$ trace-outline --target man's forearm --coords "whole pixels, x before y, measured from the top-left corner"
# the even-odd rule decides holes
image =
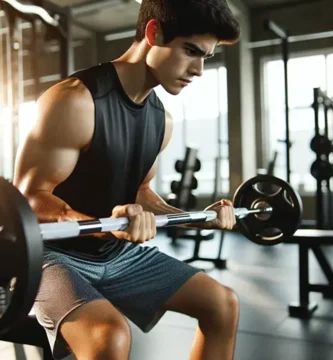
[[[136,203],[140,204],[146,212],[147,211],[151,212],[156,215],[175,214],[184,212],[185,211],[167,204],[158,194],[156,194],[153,190],[148,187],[140,189],[136,199]],[[194,224],[190,224],[178,225],[186,228],[196,228],[207,229],[207,223],[198,223]]]
[[[149,188],[143,188],[145,189],[140,189],[137,195],[136,203],[141,205],[144,211],[148,211],[153,213],[156,215],[172,214],[179,213],[183,213],[184,211],[180,209],[174,207],[168,204],[157,194]]]
[[[95,218],[84,214],[74,210],[65,202],[51,193],[44,191],[37,191],[32,194],[25,194],[40,223],[60,222],[69,221],[78,221],[91,220]],[[101,238],[108,238],[110,233],[95,233],[93,234],[89,234]],[[83,236],[89,236],[87,235],[80,235]]]
[[[33,193],[25,194],[28,200],[30,205],[35,213],[40,223],[58,222],[67,221],[72,221],[89,220],[93,218],[86,215],[71,209],[69,205],[62,200],[51,193],[46,191],[36,191]]]

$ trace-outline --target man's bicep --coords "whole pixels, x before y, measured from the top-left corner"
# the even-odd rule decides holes
[[[75,167],[78,160],[81,149],[88,144],[93,132],[94,114],[89,98],[79,84],[75,87],[65,83],[51,89],[44,94],[38,103],[38,118],[33,128],[19,152],[16,160],[14,184],[19,187],[22,192],[41,190],[53,191],[54,187],[65,180],[71,173]]]
[[[48,144],[30,134],[27,138],[23,146],[20,150],[17,157],[15,171],[14,184],[19,188],[22,193],[38,191],[42,190],[52,192],[55,187],[66,179],[72,172],[77,162],[79,155],[79,150],[61,147]]]

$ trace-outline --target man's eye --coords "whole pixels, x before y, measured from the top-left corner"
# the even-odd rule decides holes
[[[197,56],[198,54],[195,50],[187,48],[186,47],[186,51],[187,55],[192,56]]]

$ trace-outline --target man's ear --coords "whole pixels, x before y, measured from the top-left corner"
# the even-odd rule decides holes
[[[161,46],[163,43],[163,38],[161,26],[159,21],[153,19],[148,22],[146,28],[145,35],[149,46]]]

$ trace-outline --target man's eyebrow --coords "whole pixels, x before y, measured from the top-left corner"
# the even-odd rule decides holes
[[[188,47],[195,51],[199,54],[205,57],[206,58],[210,58],[214,56],[215,55],[214,53],[208,54],[206,54],[206,53],[202,48],[195,44],[190,42],[185,42],[184,44]]]

